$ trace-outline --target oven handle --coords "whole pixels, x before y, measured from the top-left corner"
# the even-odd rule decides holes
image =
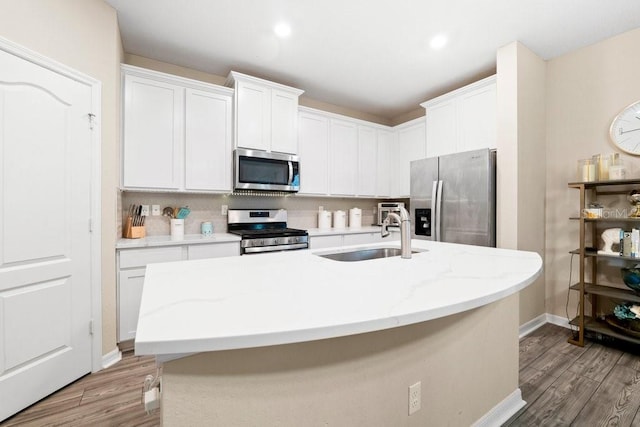
[[[308,249],[308,243],[298,243],[296,244],[279,245],[271,246],[253,247],[243,248],[245,254],[252,254],[278,251],[300,249]]]

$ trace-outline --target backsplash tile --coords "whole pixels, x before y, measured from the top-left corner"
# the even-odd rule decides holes
[[[205,194],[138,192],[121,192],[118,196],[119,215],[118,226],[118,232],[121,237],[122,229],[123,213],[130,204],[159,205],[161,210],[165,207],[188,206],[192,211],[185,221],[185,234],[200,234],[200,224],[205,221],[212,221],[214,228],[214,232],[225,232],[227,227],[227,217],[221,214],[221,207],[226,204],[229,209],[288,209],[288,227],[305,229],[318,228],[317,217],[318,207],[322,206],[328,211],[343,210],[348,214],[349,209],[356,207],[362,209],[362,225],[367,226],[376,222],[374,213],[377,208],[378,199],[342,198],[329,198],[298,196],[287,196],[269,197]],[[166,235],[170,234],[169,218],[161,216],[150,216],[145,219],[146,232],[148,236],[161,235]]]

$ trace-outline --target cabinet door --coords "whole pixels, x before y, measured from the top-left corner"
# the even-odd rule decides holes
[[[186,89],[185,139],[185,190],[216,190],[227,191],[231,190],[231,122],[232,116],[231,109],[232,101],[230,96],[222,95],[199,90]]]
[[[359,125],[358,128],[358,173],[357,194],[361,196],[368,196],[373,197],[376,193],[377,155],[377,134],[375,128],[367,126]]]
[[[343,236],[343,245],[345,246],[363,244],[369,244],[378,243],[382,241],[381,233],[377,232],[378,233],[373,233],[351,234],[347,234]]]
[[[330,193],[334,195],[343,195],[352,196],[356,194],[357,175],[358,159],[358,141],[357,124],[342,120],[330,119]]]
[[[123,139],[123,187],[130,188],[178,189],[182,184],[181,180],[182,160],[181,154],[183,127],[183,107],[184,90],[177,86],[153,80],[127,75],[125,79]]]
[[[297,133],[298,121],[298,96],[281,90],[271,89],[271,151],[287,153],[298,154],[298,137]]]
[[[487,86],[476,89],[460,96],[458,100],[457,112],[458,124],[458,152],[461,152],[485,148],[496,148],[496,84],[494,83]]]
[[[457,134],[456,111],[456,103],[454,98],[450,100],[428,107],[426,111],[426,157],[434,157],[457,152]]]
[[[375,192],[378,197],[391,197],[391,185],[392,177],[391,172],[392,160],[392,150],[394,146],[395,137],[393,132],[379,129],[377,132],[377,163],[376,186],[376,190]]]
[[[188,248],[188,260],[200,259],[215,258],[233,256],[240,256],[240,242],[229,242],[210,244],[206,244],[190,245]]]
[[[145,273],[145,268],[121,271],[120,270],[118,284],[118,341],[121,342],[135,338]]]
[[[298,124],[299,128],[299,153],[301,166],[300,167],[300,193],[305,194],[313,194],[326,195],[329,190],[329,170],[328,166],[329,140],[329,121],[325,116],[302,112],[299,116]]]
[[[314,236],[309,238],[309,245],[310,249],[320,249],[325,248],[340,247],[342,246],[343,236],[341,235],[331,235],[329,236]]]
[[[425,140],[425,125],[423,120],[402,129],[398,133],[398,142],[396,151],[398,156],[398,164],[394,176],[396,180],[396,192],[395,197],[409,197],[410,189],[410,161],[421,159],[426,157]]]
[[[271,120],[270,108],[271,110],[270,89],[265,87],[247,82],[242,81],[236,83],[236,142],[238,147],[266,150],[270,150]]]

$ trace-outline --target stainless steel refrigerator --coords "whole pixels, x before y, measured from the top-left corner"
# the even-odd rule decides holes
[[[410,165],[410,203],[412,231],[412,238],[495,247],[496,239],[496,150],[484,149],[412,161]]]

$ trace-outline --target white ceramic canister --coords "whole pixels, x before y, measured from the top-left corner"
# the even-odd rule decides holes
[[[338,229],[345,228],[346,226],[346,215],[345,211],[339,210],[333,212],[333,227]]]
[[[170,228],[171,240],[182,240],[184,237],[184,219],[171,219],[170,222]]]
[[[358,208],[353,208],[349,210],[349,227],[352,228],[361,228],[362,224],[362,210]]]
[[[331,227],[331,218],[332,216],[331,211],[327,211],[323,210],[318,212],[318,228],[321,229],[330,229]]]

